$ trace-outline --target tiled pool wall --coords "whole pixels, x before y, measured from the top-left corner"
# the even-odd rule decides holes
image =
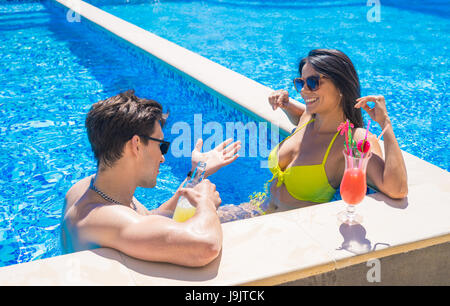
[[[249,122],[263,122],[265,121],[246,109],[205,85],[199,82],[190,76],[168,64],[122,38],[117,36],[109,31],[80,15],[79,22],[70,22],[74,31],[91,31],[98,34],[99,44],[104,40],[111,44],[115,45],[131,56],[135,58],[137,63],[143,63],[163,79],[171,80],[180,85],[178,89],[182,91],[184,95],[191,97],[196,100],[201,101],[216,112],[222,113],[227,117],[231,116],[234,119],[245,124]],[[55,18],[60,18],[65,19],[68,9],[58,2],[51,0],[40,0],[47,8],[55,14]],[[280,134],[284,137],[289,135],[280,128]],[[268,142],[271,142],[270,133],[268,133]]]

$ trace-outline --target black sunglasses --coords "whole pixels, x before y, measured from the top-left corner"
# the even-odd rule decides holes
[[[170,144],[171,143],[164,140],[159,139],[147,136],[148,135],[139,135],[139,136],[149,140],[157,141],[160,142],[160,150],[163,156],[164,155],[168,152],[168,151]]]
[[[315,91],[319,89],[319,87],[320,79],[325,76],[319,75],[314,75],[316,76],[311,76],[307,78],[306,79],[306,84],[309,90],[311,91]],[[301,78],[296,78],[293,80],[295,89],[300,93],[305,84],[305,80],[304,80]]]

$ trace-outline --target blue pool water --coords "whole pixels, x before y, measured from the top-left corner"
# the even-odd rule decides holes
[[[226,122],[254,122],[250,118],[221,103],[215,98],[162,67],[139,55],[129,46],[119,44],[117,40],[87,27],[82,23],[67,23],[65,18],[55,18],[42,3],[19,3],[15,4],[0,4],[0,68],[0,134],[2,139],[0,153],[0,177],[2,188],[0,192],[0,266],[9,265],[62,254],[59,243],[59,227],[65,193],[78,180],[96,172],[96,166],[84,127],[84,121],[91,104],[131,88],[135,89],[137,95],[158,100],[171,114],[164,130],[167,140],[175,140],[181,133],[171,129],[181,123],[192,128],[191,148],[186,151],[190,154],[194,144],[194,125],[203,124],[205,140],[209,138],[205,128],[208,123],[218,123],[226,134]],[[264,183],[270,178],[268,170],[260,167],[261,155],[251,157],[247,150],[237,161],[210,177],[221,193],[223,204],[248,202],[250,194],[263,190]],[[156,189],[137,189],[136,197],[151,210],[171,197],[190,169],[190,158],[176,156],[183,147],[176,151],[175,143],[161,167]],[[247,134],[240,138],[248,150],[251,137]],[[270,141],[264,144],[270,149]]]
[[[180,121],[194,127],[194,114],[201,114],[203,124],[217,122],[226,130],[225,121],[249,123],[253,121],[218,101],[213,97],[112,39],[81,24],[67,22],[64,15],[48,8],[47,3],[29,2],[4,3],[0,1],[0,134],[2,140],[0,154],[0,266],[9,265],[59,255],[59,225],[64,195],[70,186],[80,179],[95,172],[95,164],[84,129],[84,118],[92,103],[131,88],[135,89],[137,95],[158,100],[172,113],[164,131],[170,141],[178,136],[170,131]],[[450,80],[448,51],[450,23],[447,6],[439,10],[415,10],[410,6],[382,6],[380,23],[368,23],[366,1],[320,1],[313,7],[306,1],[266,1],[224,1],[127,1],[94,2],[106,10],[274,89],[285,88],[295,98],[299,99],[291,85],[291,79],[297,76],[297,61],[311,49],[321,47],[340,49],[349,55],[359,72],[363,94],[383,94],[388,102],[388,108],[400,145],[403,149],[448,171],[449,116],[447,86]],[[264,183],[270,178],[268,170],[260,167],[263,156],[249,157],[248,145],[246,155],[211,178],[221,193],[224,204],[245,202],[252,193],[262,191]],[[136,196],[149,208],[154,208],[171,196],[189,168],[189,158],[176,158],[171,151],[162,165],[157,187],[150,190],[139,189]],[[247,136],[243,139],[248,144],[252,137]],[[212,105],[217,111],[207,111]]]
[[[195,52],[274,89],[287,89],[292,97],[302,101],[292,85],[292,79],[297,76],[298,61],[314,48],[336,48],[347,54],[353,62],[359,74],[363,95],[381,94],[385,96],[388,109],[400,147],[404,150],[444,169],[450,170],[449,157],[450,127],[448,86],[450,82],[450,2],[442,0],[425,1],[413,0],[386,0],[381,2],[379,22],[369,22],[367,16],[370,10],[365,0],[270,1],[232,0],[202,1],[136,1],[87,0],[111,13]],[[379,135],[380,127],[374,125],[372,130]]]

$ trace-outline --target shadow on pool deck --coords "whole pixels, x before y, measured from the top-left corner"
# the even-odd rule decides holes
[[[409,203],[408,201],[408,197],[401,199],[395,199],[389,198],[385,195],[380,192],[379,192],[369,195],[368,196],[379,202],[383,202],[387,205],[393,208],[400,209],[405,209],[407,208]]]
[[[146,277],[168,279],[181,281],[200,282],[211,280],[217,277],[222,257],[222,250],[216,259],[204,267],[188,267],[167,263],[159,263],[139,260],[124,254],[120,253],[124,263],[127,268],[140,275]]]

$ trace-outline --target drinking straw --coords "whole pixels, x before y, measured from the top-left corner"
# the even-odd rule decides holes
[[[350,124],[349,123],[347,118],[348,132],[349,137],[350,149],[350,157],[353,157],[352,150],[353,152],[353,142],[351,130]]]
[[[353,168],[353,153],[352,155],[353,147],[353,142],[351,130],[350,124],[348,120],[347,118],[347,120],[348,132],[347,132],[349,139],[349,144],[350,144],[349,148],[350,152],[349,151],[350,157],[351,157],[349,161],[350,161],[350,167]]]
[[[348,138],[348,119],[346,123],[347,131],[343,130],[345,131],[345,140],[347,152],[349,154]]]

